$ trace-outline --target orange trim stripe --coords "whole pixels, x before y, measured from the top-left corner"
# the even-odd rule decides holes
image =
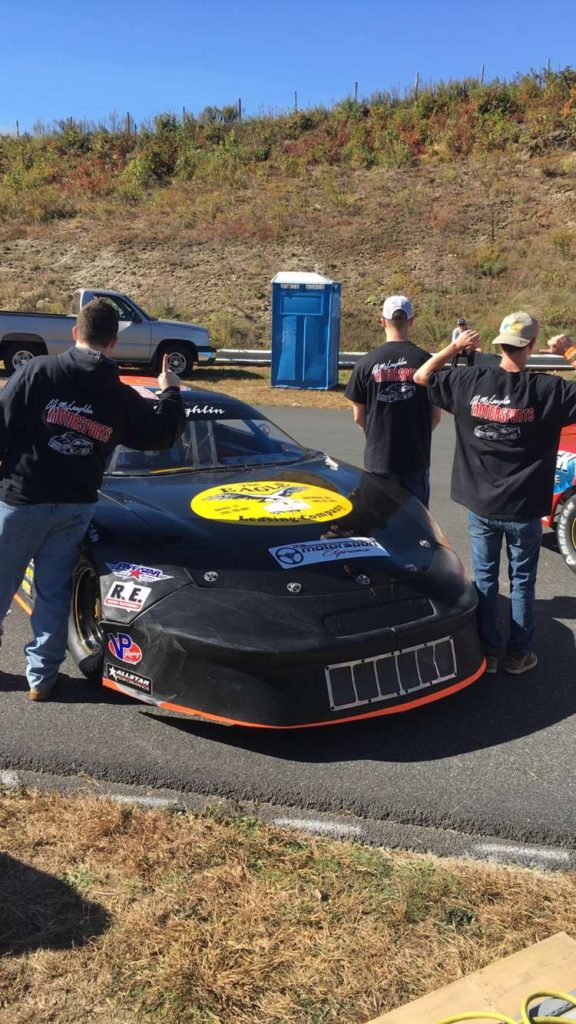
[[[486,660],[483,658],[479,669],[469,677],[441,691],[392,707],[385,708],[337,719],[293,725],[269,725],[238,720],[186,707],[169,702],[160,701],[156,702],[156,706],[172,711],[190,715],[218,723],[261,729],[276,730],[290,730],[311,728],[334,725],[403,712],[434,702],[459,691],[474,683],[485,672]],[[120,690],[112,680],[104,678],[102,681],[104,686],[118,691],[126,695],[126,690]],[[134,698],[139,699],[135,693]]]
[[[15,594],[14,599],[21,608],[30,616],[32,615],[32,608],[25,602],[23,598],[21,598],[19,594]]]

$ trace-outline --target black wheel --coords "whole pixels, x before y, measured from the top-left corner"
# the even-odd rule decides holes
[[[177,342],[164,342],[159,350],[157,360],[157,372],[159,373],[162,368],[162,363],[164,355],[168,354],[169,369],[183,379],[187,377],[192,373],[195,360],[195,352],[192,346]]]
[[[565,502],[561,509],[557,524],[557,535],[559,548],[569,568],[576,574],[576,494],[575,494]]]
[[[32,343],[22,342],[11,342],[7,344],[2,353],[2,358],[6,372],[10,376],[35,357],[40,354],[39,348]]]
[[[102,677],[104,650],[104,637],[100,623],[102,615],[99,579],[95,566],[87,556],[83,556],[76,567],[73,579],[73,589],[68,632],[68,646],[74,660],[82,672],[87,678],[100,681]]]

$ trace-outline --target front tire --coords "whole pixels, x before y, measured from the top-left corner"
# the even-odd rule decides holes
[[[196,354],[194,349],[190,346],[183,343],[175,342],[166,342],[159,348],[157,359],[157,372],[161,372],[163,358],[167,353],[169,368],[181,378],[184,379],[190,376],[193,370]]]
[[[572,572],[576,573],[576,493],[563,504],[557,523],[557,537],[560,550],[568,566]]]
[[[88,556],[83,555],[75,568],[73,579],[73,588],[68,631],[68,647],[75,662],[85,676],[89,679],[100,682],[102,678],[104,655],[104,636],[100,623],[102,616],[99,577],[93,562]]]

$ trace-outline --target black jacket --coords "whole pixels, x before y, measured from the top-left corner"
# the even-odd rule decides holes
[[[157,408],[120,380],[116,364],[101,353],[81,348],[72,348],[58,356],[36,357],[12,377],[0,395],[0,501],[13,505],[60,502],[67,503],[88,503],[96,501],[108,456],[117,444],[140,450],[169,449],[184,430],[185,415],[179,391],[170,387],[159,396]]]

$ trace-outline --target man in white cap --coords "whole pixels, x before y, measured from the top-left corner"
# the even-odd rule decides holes
[[[521,310],[504,318],[494,344],[500,347],[501,360],[498,366],[456,368],[437,372],[457,354],[476,350],[480,336],[470,329],[423,365],[414,376],[416,384],[427,385],[430,401],[455,415],[456,447],[452,475],[451,497],[468,509],[472,564],[478,596],[478,627],[487,658],[487,673],[496,673],[503,640],[496,621],[501,545],[505,538],[510,580],[510,622],[504,666],[506,673],[521,674],[535,667],[538,660],[533,648],[535,586],[542,531],[541,518],[550,512],[560,431],[563,426],[576,421],[576,383],[544,374],[529,374],[526,369],[538,334],[538,321]],[[576,363],[576,348],[568,337],[562,334],[548,341],[550,350]]]
[[[418,498],[427,507],[430,490],[429,479],[431,432],[441,418],[440,411],[432,407],[424,390],[415,386],[413,380],[415,371],[429,359],[429,353],[419,348],[409,340],[409,332],[414,320],[413,305],[406,296],[396,295],[386,299],[383,306],[382,323],[386,333],[386,342],[365,355],[356,365],[344,393],[353,404],[354,420],[365,433],[364,467],[368,471],[390,479]]]

